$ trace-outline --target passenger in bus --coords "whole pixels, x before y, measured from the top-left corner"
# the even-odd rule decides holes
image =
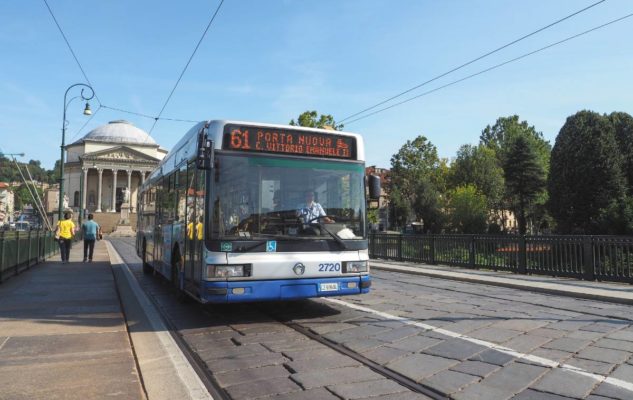
[[[58,221],[56,231],[56,237],[58,237],[61,259],[63,264],[69,263],[69,255],[72,243],[72,239],[75,233],[76,229],[74,224],[71,219],[72,215],[69,211],[64,214],[64,220]]]
[[[305,203],[298,206],[297,212],[297,216],[301,219],[304,224],[318,224],[320,219],[326,223],[333,223],[334,221],[327,216],[322,206],[318,203],[314,201],[314,191],[310,190],[305,192]]]
[[[93,258],[94,248],[100,229],[101,229],[98,223],[93,220],[94,216],[91,212],[88,216],[88,221],[84,222],[81,227],[83,235],[84,249],[83,262],[87,261],[92,262]]]

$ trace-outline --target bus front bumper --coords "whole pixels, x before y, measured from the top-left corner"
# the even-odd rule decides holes
[[[354,295],[368,293],[371,286],[371,279],[369,275],[362,276],[306,279],[285,280],[249,281],[235,281],[205,282],[202,287],[201,300],[206,303],[223,303],[246,302],[291,300],[316,297]]]

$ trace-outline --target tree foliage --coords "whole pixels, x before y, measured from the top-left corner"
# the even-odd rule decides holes
[[[445,163],[440,160],[435,146],[423,136],[419,136],[412,141],[407,141],[391,159],[391,181],[387,189],[394,209],[395,219],[402,225],[412,220],[423,221],[423,228],[425,232],[437,232],[441,230],[443,217],[440,191],[445,180],[444,171]]]
[[[48,183],[56,183],[59,175],[59,161],[58,159],[53,170],[47,170],[41,166],[41,162],[38,160],[31,160],[27,163],[18,162],[18,163],[27,181],[29,178],[25,168],[26,165],[34,181]],[[0,182],[22,182],[21,176],[12,159],[0,155]]]
[[[481,145],[477,146],[467,145],[462,145],[458,151],[457,156],[451,166],[449,176],[449,186],[454,188],[471,185],[484,195],[489,209],[499,209],[504,193],[504,179],[503,170],[497,159],[494,149]]]
[[[506,142],[507,149],[505,152],[505,157],[503,167],[506,186],[506,196],[509,201],[510,207],[517,217],[519,232],[521,234],[525,234],[527,225],[527,217],[531,208],[544,191],[546,187],[546,174],[545,169],[540,160],[537,146],[535,145],[536,139],[532,136],[523,133],[515,135]]]
[[[310,111],[306,111],[299,115],[296,122],[293,118],[288,125],[299,126],[315,128],[324,128],[329,127],[335,130],[342,130],[344,126],[343,124],[337,124],[333,116],[328,114],[324,114],[318,115],[317,111],[314,110]]]
[[[609,115],[609,120],[613,126],[615,133],[615,137],[622,156],[622,171],[623,175],[626,180],[627,190],[628,195],[633,195],[633,117],[627,113],[621,112],[614,112]]]
[[[465,186],[460,186],[449,192],[448,208],[450,225],[455,232],[471,234],[476,233],[484,233],[487,227],[488,211],[487,199],[474,185],[470,184]]]
[[[552,153],[548,186],[550,197],[549,208],[558,225],[559,231],[563,233],[613,233],[627,224],[624,220],[627,212],[625,195],[626,191],[625,181],[622,171],[623,160],[619,149],[614,126],[608,117],[589,111],[581,111],[567,118],[558,135]],[[619,227],[610,224],[613,220],[622,222]]]
[[[488,125],[482,132],[480,139],[481,144],[493,150],[497,156],[499,165],[504,169],[505,191],[500,208],[516,211],[520,209],[525,212],[523,218],[531,220],[539,225],[550,217],[544,212],[548,198],[548,194],[546,190],[539,191],[537,197],[531,200],[528,208],[521,208],[515,196],[516,192],[508,192],[508,188],[516,188],[519,182],[508,182],[508,177],[519,177],[515,174],[507,174],[506,167],[512,165],[511,155],[512,147],[516,138],[521,136],[525,139],[524,143],[532,148],[538,162],[546,177],[549,172],[551,145],[544,138],[542,133],[537,131],[534,126],[530,126],[526,121],[520,121],[519,115],[498,118],[493,126]]]
[[[29,190],[25,184],[23,184],[14,188],[14,205],[16,210],[20,210],[26,205],[31,205],[35,206],[35,203]],[[35,187],[29,183],[30,190],[36,190],[41,200],[43,197],[43,192],[41,188]]]

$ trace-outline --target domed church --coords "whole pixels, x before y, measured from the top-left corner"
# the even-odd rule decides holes
[[[82,209],[97,213],[119,212],[128,188],[132,213],[136,212],[137,194],[139,187],[167,153],[151,137],[148,133],[123,120],[117,120],[96,128],[77,141],[66,146],[67,154],[64,170],[64,188],[69,200],[69,206],[78,210]]]

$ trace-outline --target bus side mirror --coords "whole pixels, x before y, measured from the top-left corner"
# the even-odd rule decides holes
[[[200,141],[202,142],[198,149],[197,161],[197,165],[198,169],[209,170],[213,168],[214,162],[214,154],[213,141],[209,139],[204,138]]]
[[[369,198],[373,200],[377,200],[380,198],[381,190],[381,184],[380,177],[375,175],[370,175],[368,176]]]

